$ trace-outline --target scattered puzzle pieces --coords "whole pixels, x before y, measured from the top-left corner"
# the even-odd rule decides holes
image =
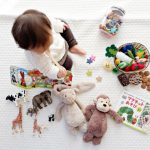
[[[86,73],[87,76],[90,77],[93,75],[93,71],[92,70],[88,70]]]
[[[91,55],[90,59],[93,61],[95,61],[96,57],[96,56]]]
[[[87,63],[90,64],[93,62],[91,59],[87,59]]]
[[[98,76],[97,75],[96,80],[97,82],[101,82],[102,81],[102,77]]]
[[[96,56],[92,55],[87,59],[87,63],[90,64],[94,62],[96,58]]]

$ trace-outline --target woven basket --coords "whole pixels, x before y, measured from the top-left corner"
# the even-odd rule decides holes
[[[120,49],[128,44],[132,44],[136,50],[143,49],[148,56],[149,54],[149,52],[147,48],[143,45],[139,43],[134,42],[132,43],[128,43],[121,45],[118,49],[118,51],[120,51],[122,50]],[[117,69],[118,67],[118,70],[122,72],[127,74],[128,72],[128,74],[131,73],[137,73],[141,71],[143,71],[148,67],[150,58],[149,56],[148,60],[145,65],[145,68],[134,71],[129,71],[127,72],[119,68],[115,63],[116,56],[114,59],[114,63],[116,67]]]

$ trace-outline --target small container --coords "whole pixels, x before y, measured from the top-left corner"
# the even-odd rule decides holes
[[[116,35],[123,21],[123,18],[125,14],[125,11],[121,8],[113,6],[113,7],[110,8],[106,14],[99,27],[101,31],[108,35],[110,37],[112,37]]]

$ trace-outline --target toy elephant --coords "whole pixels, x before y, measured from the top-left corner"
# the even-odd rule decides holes
[[[47,105],[47,104],[51,104],[52,103],[51,92],[52,91],[47,90],[43,92],[42,92],[39,94],[33,97],[32,101],[33,107],[34,108],[28,108],[27,112],[27,116],[30,112],[31,117],[34,113],[37,113],[39,109],[40,109],[44,108],[40,105],[43,104],[44,104],[45,108]]]
[[[89,90],[93,88],[96,85],[93,83],[84,83],[77,85],[73,87],[68,86],[60,84],[59,85],[55,85],[53,91],[57,96],[59,96],[61,103],[57,106],[55,116],[56,120],[60,120],[62,117],[62,113],[65,120],[66,122],[69,127],[71,132],[76,134],[79,129],[82,132],[86,132],[87,130],[87,124],[86,119],[83,112],[84,107],[78,99],[77,96],[78,93],[81,93]]]

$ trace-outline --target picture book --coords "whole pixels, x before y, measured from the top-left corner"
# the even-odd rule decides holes
[[[128,126],[136,130],[140,131],[144,133],[146,133],[150,132],[150,103],[147,102],[141,98],[137,97],[137,96],[130,93],[126,91],[124,91],[119,100],[116,107],[116,110],[119,115],[123,117],[124,121],[123,123]]]
[[[59,80],[57,79],[50,79],[42,74],[39,70],[35,69],[31,70],[29,70],[22,68],[14,66],[10,66],[10,70],[11,82],[13,85],[23,88],[28,89],[40,87],[45,88],[54,88],[52,87],[56,84],[62,84],[71,85],[72,77],[72,73],[69,71],[67,71],[67,76],[66,74],[65,78]]]

